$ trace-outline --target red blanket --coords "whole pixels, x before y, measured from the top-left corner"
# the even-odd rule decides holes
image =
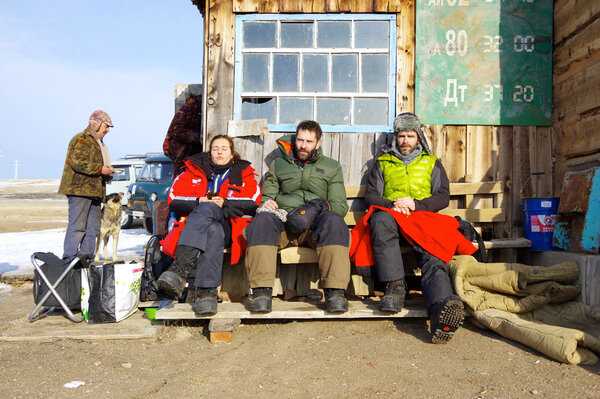
[[[372,251],[370,232],[368,222],[373,210],[382,210],[391,214],[395,219],[403,235],[410,244],[416,243],[428,252],[445,262],[449,262],[455,254],[471,255],[478,249],[458,231],[459,223],[454,217],[426,211],[420,211],[412,212],[409,216],[380,206],[371,206],[365,216],[361,218],[351,232],[352,236],[350,255],[357,267],[366,267],[376,265]]]

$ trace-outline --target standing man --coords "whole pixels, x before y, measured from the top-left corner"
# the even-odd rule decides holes
[[[97,109],[91,114],[88,125],[85,130],[75,135],[71,140],[69,144],[61,181],[58,193],[67,195],[68,201],[68,224],[64,242],[64,248],[63,259],[71,260],[77,256],[83,255],[89,258],[94,258],[95,246],[101,223],[100,208],[106,194],[106,181],[112,180],[112,175],[116,172],[111,166],[109,153],[103,142],[104,137],[113,125],[111,119],[107,113]]]
[[[391,147],[385,147],[377,158],[368,180],[365,198],[367,206],[374,205],[384,207],[408,216],[414,211],[438,212],[449,205],[449,181],[442,163],[432,155],[417,116],[407,112],[397,116],[394,121],[395,145]],[[452,287],[445,262],[425,250],[415,242],[413,246],[417,262],[422,271],[422,290],[430,322],[433,343],[446,343],[463,322],[463,305],[459,298],[453,294]],[[404,269],[402,261],[400,243],[407,243],[400,234],[398,225],[393,212],[380,210],[373,213],[369,220],[372,250],[375,261],[376,274],[381,282],[385,283],[385,292],[380,304],[380,310],[392,313],[400,311],[403,307],[405,295]]]
[[[267,313],[271,311],[273,286],[276,273],[276,261],[278,248],[283,248],[289,245],[306,245],[316,249],[321,277],[321,283],[325,291],[327,312],[332,313],[342,313],[347,311],[349,305],[343,294],[350,280],[349,241],[349,230],[343,218],[347,214],[348,208],[341,166],[338,162],[322,154],[321,145],[322,130],[316,121],[303,121],[297,127],[295,135],[285,135],[277,141],[281,155],[272,162],[262,187],[263,193],[259,212],[245,230],[248,243],[245,264],[253,297],[250,304],[250,311],[257,313]]]

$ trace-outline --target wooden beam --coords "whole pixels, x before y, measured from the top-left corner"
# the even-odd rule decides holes
[[[492,182],[484,182],[462,183],[450,183],[450,195],[453,196],[463,195],[492,194],[503,193],[504,189],[504,183],[501,181],[496,181]],[[348,198],[357,198],[364,197],[366,190],[366,185],[361,185],[359,186],[346,186],[346,194]]]
[[[426,309],[421,305],[405,306],[400,312],[393,314],[379,311],[376,302],[371,300],[361,301],[349,301],[349,311],[341,314],[330,314],[325,311],[325,303],[321,302],[315,304],[295,301],[288,302],[273,298],[272,312],[265,314],[257,314],[249,312],[243,304],[237,303],[219,303],[217,315],[206,317],[197,317],[189,304],[176,304],[163,308],[156,312],[156,319],[163,320],[202,319],[298,319],[381,319],[415,317],[427,317]]]
[[[235,15],[232,10],[233,5],[232,1],[215,1],[210,3],[210,7],[207,11],[208,16],[205,20],[208,26],[208,36],[206,44],[208,50],[207,59],[208,67],[206,97],[206,126],[209,141],[215,135],[227,133],[227,125],[224,121],[232,120],[233,116],[234,57],[235,33]]]
[[[415,1],[402,1],[400,5],[400,9],[397,15],[397,58],[396,111],[397,114],[404,112],[415,112],[415,31]]]
[[[600,3],[596,0],[561,0],[555,1],[554,8],[554,43],[556,44],[570,37],[575,33],[583,29],[588,24],[595,19],[600,11]]]
[[[556,48],[553,54],[553,84],[555,85],[568,79],[588,68],[595,63],[600,61],[600,17],[583,30],[579,32]]]

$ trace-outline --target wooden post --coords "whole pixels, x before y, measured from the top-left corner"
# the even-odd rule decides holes
[[[415,95],[414,91],[415,85],[415,56],[414,52],[415,44],[415,1],[402,1],[400,10],[397,15],[397,74],[396,113],[409,112],[415,112]]]
[[[233,116],[234,59],[235,33],[235,16],[232,1],[215,1],[210,3],[205,22],[208,26],[207,51],[206,55],[208,67],[206,86],[206,118],[207,139],[210,140],[214,136],[220,134],[227,134],[227,121],[231,120]]]

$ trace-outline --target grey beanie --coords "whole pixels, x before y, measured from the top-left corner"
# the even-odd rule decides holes
[[[413,113],[409,112],[405,112],[398,115],[394,120],[394,133],[401,131],[413,131],[417,132],[424,150],[428,153],[431,154],[430,148],[426,138],[421,128],[421,123],[418,117]]]

